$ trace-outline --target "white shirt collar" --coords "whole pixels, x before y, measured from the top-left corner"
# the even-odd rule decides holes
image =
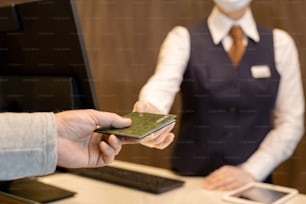
[[[260,42],[260,39],[256,25],[256,24],[250,9],[248,9],[246,13],[239,20],[235,21],[222,14],[215,6],[208,18],[208,26],[212,36],[212,38],[215,44],[219,43],[223,40],[225,36],[227,36],[230,29],[233,25],[240,25],[244,32],[246,36],[247,36],[256,42]]]

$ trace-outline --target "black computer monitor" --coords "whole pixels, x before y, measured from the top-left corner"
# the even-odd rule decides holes
[[[70,109],[97,108],[94,86],[81,32],[80,25],[76,11],[76,6],[73,0],[43,0],[39,1],[35,0],[33,2],[18,4],[0,8],[0,112],[26,112],[49,111],[58,111]],[[47,197],[41,193],[42,187],[34,187],[33,180],[29,180],[25,179],[8,182],[0,182],[0,190],[24,196],[25,193],[30,196],[41,196],[37,201],[43,202],[61,198],[73,195],[73,192],[66,191],[61,189],[48,187]],[[46,186],[41,183],[35,183],[41,186]]]
[[[28,112],[41,111],[54,111],[70,109],[89,108],[96,108],[97,106],[93,82],[84,44],[74,1],[68,0],[37,0],[29,3],[17,4],[0,8],[0,111]]]

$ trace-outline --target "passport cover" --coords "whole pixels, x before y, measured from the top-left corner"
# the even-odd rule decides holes
[[[118,136],[124,136],[139,139],[149,135],[154,132],[176,121],[176,116],[171,114],[163,115],[165,114],[158,114],[142,112],[133,112],[128,114],[123,116],[123,117],[132,119],[132,125],[126,128],[109,128],[111,129],[98,128],[94,131],[99,133],[108,134],[112,134]]]

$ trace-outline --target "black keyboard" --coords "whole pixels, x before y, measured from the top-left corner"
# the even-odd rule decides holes
[[[159,176],[135,171],[128,170],[126,169],[108,166],[104,166],[106,167],[96,168],[70,169],[68,172],[82,176],[104,181],[123,186],[133,188],[139,190],[148,192],[158,194],[177,188],[183,185],[184,181]]]

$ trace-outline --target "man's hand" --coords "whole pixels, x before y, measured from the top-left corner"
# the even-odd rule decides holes
[[[121,150],[122,144],[127,143],[140,143],[136,140],[133,141],[125,139],[121,140],[113,135],[108,137],[107,141],[103,141],[103,134],[93,132],[97,126],[122,128],[131,125],[131,119],[123,118],[117,114],[92,110],[72,110],[70,111],[65,111],[57,113],[55,115],[57,125],[58,139],[57,145],[58,159],[57,163],[60,166],[71,168],[90,167],[100,167],[111,163],[115,157]]]
[[[216,170],[206,177],[204,181],[204,188],[208,190],[219,190],[223,191],[230,190],[240,187],[248,183],[255,181],[255,180],[249,173],[242,169],[238,167],[232,166],[224,166]]]
[[[152,148],[164,149],[165,148],[170,144],[171,144],[174,139],[174,134],[170,132],[174,127],[176,123],[173,123],[155,132],[141,140],[140,141],[141,144]],[[160,111],[154,106],[148,102],[144,101],[139,101],[135,103],[133,110],[135,112],[146,112],[160,114]]]

